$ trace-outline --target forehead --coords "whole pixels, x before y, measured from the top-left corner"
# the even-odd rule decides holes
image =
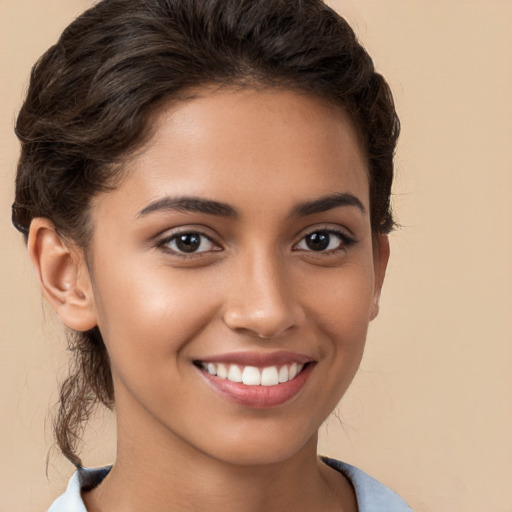
[[[209,198],[248,208],[255,205],[291,207],[294,202],[329,194],[350,192],[355,195],[368,207],[368,184],[366,163],[353,122],[342,107],[329,104],[312,96],[289,90],[198,90],[186,100],[161,107],[153,117],[152,135],[146,146],[126,163],[124,177],[115,191],[99,195],[92,207],[100,208],[103,203],[126,210],[141,208],[163,196],[190,195]]]

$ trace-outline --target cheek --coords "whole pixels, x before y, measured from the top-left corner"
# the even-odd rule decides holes
[[[322,330],[334,341],[336,346],[347,348],[364,344],[373,303],[374,285],[374,276],[372,262],[360,261],[339,269],[337,273],[329,273],[317,278],[315,284],[311,281],[304,283],[305,293],[308,299],[309,316],[316,319],[317,326]]]
[[[148,268],[143,272],[128,271],[120,267],[98,275],[96,281],[102,285],[95,289],[95,295],[98,315],[98,325],[105,341],[112,363],[113,370],[119,372],[123,369],[142,366],[155,367],[155,361],[171,360],[187,348],[187,342],[200,332],[216,313],[218,301],[207,280],[199,278],[191,279],[172,272],[165,268]]]

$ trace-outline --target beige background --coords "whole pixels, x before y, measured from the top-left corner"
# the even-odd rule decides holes
[[[419,512],[512,512],[512,147],[512,30],[512,2],[508,0],[332,0],[332,4],[349,19],[392,86],[404,128],[397,159],[398,168],[394,204],[403,228],[392,236],[392,257],[379,319],[373,324],[361,370],[339,409],[322,433],[321,451],[356,464],[395,489]],[[12,128],[32,62],[54,41],[68,22],[92,2],[88,0],[0,0],[1,101],[0,106],[0,386],[0,512],[42,512],[61,490],[73,469],[54,452],[49,458],[48,479],[45,474],[46,457],[51,441],[48,404],[56,401],[57,379],[65,374],[66,356],[59,326],[44,307],[21,240],[9,223],[17,145]],[[93,466],[112,460],[112,425],[97,421],[89,431],[85,462]]]

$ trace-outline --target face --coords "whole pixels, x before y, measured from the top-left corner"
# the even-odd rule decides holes
[[[287,459],[315,442],[317,430],[343,395],[359,366],[369,321],[374,317],[387,257],[385,239],[377,250],[372,244],[367,171],[354,128],[344,111],[305,95],[287,91],[208,91],[163,111],[157,116],[154,134],[147,146],[127,164],[127,175],[115,190],[96,196],[91,213],[94,230],[89,262],[96,319],[111,359],[120,429],[143,431],[145,440],[182,446],[220,460],[242,464],[269,463]]]

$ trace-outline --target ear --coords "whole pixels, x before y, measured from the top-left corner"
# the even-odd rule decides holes
[[[34,218],[31,222],[28,239],[28,252],[37,274],[45,297],[55,310],[64,324],[70,328],[79,331],[86,331],[97,326],[91,282],[83,251],[77,247],[68,245],[58,234],[52,222],[45,218]]]
[[[377,317],[380,307],[379,303],[380,301],[380,297],[390,253],[389,239],[387,235],[378,235],[374,243],[374,280],[375,278],[373,300],[370,312],[370,321]]]

